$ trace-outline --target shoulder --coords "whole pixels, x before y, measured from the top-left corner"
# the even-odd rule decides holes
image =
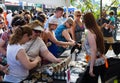
[[[50,33],[50,31],[46,29],[44,33],[44,34],[49,35]]]
[[[8,39],[9,35],[8,33],[10,32],[6,31],[2,34],[1,38],[4,40]]]
[[[76,27],[76,23],[77,24],[75,20],[73,22],[74,27],[75,25]]]
[[[88,37],[88,38],[92,39],[96,37],[96,36],[93,32],[88,30],[87,34],[89,35],[87,35]]]
[[[48,38],[52,36],[52,32],[51,32],[47,30],[45,33]]]

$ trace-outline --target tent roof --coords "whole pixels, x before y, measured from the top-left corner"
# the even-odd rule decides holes
[[[55,6],[66,6],[67,5],[66,2],[68,0],[19,0],[22,1],[33,3],[36,3],[48,5]]]

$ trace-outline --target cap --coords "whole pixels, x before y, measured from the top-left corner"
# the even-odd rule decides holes
[[[33,30],[44,31],[43,27],[39,26],[38,26],[34,28],[33,29]]]
[[[58,24],[58,20],[56,18],[52,18],[49,20],[49,24]]]

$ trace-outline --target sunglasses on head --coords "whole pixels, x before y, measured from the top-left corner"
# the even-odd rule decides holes
[[[41,31],[37,30],[32,30],[36,33],[41,33]]]
[[[15,23],[17,25],[26,24],[26,23],[25,19],[21,18],[20,18],[16,20]]]

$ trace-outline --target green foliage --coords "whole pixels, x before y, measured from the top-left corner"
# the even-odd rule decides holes
[[[82,13],[86,12],[90,11],[88,12],[93,12],[95,16],[96,20],[99,16],[100,12],[99,4],[92,4],[92,1],[90,0],[79,0],[78,2],[75,0],[71,0],[71,5],[77,8],[78,10],[79,8],[82,12]]]
[[[80,9],[84,14],[84,12],[88,12],[89,11],[94,13],[96,19],[98,19],[100,16],[100,4],[94,4],[93,5],[92,0],[78,0],[78,3],[77,0],[70,0],[72,6],[77,7],[75,8]],[[118,5],[119,4],[120,4],[119,0],[111,0],[112,2],[110,6],[106,5],[104,8],[104,9],[108,9],[112,6],[117,7]],[[120,15],[120,13],[117,14]]]
[[[120,17],[120,11],[117,12],[118,17]]]

